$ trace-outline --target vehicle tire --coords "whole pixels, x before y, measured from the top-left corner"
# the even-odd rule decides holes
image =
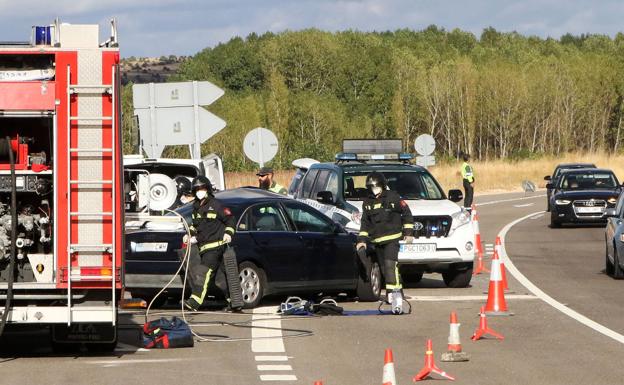
[[[244,307],[245,309],[254,308],[259,305],[266,289],[267,281],[265,272],[254,264],[250,262],[242,262],[239,266],[239,275]]]
[[[551,220],[550,227],[553,228],[560,228],[561,226],[561,222],[558,221],[555,217],[554,213],[551,213]]]
[[[418,283],[422,280],[424,272],[423,271],[407,270],[402,272],[401,273],[401,279],[406,283],[414,284]]]
[[[358,278],[358,282],[356,290],[356,295],[360,301],[375,301],[379,300],[381,294],[383,282],[382,274],[380,266],[377,261],[373,261],[371,266],[370,275],[366,281],[360,277]]]
[[[608,253],[608,247],[605,246],[605,273],[609,276],[613,276],[614,272],[614,264],[609,260]],[[615,249],[615,244],[614,246],[614,251]]]
[[[473,267],[471,266],[464,270],[459,270],[452,267],[448,270],[442,273],[442,277],[447,287],[454,288],[464,288],[468,286],[471,280],[473,271]]]
[[[613,266],[614,264],[613,271],[613,278],[616,279],[623,279],[624,277],[624,271],[620,265],[619,256],[616,248],[614,248],[614,261]]]

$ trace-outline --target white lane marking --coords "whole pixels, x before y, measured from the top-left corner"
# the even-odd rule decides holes
[[[255,356],[255,360],[258,361],[266,362],[267,361],[288,361],[288,356]]]
[[[513,207],[520,208],[525,207],[529,207],[534,205],[534,203],[529,203],[527,204],[513,205]]]
[[[487,295],[465,295],[463,296],[406,296],[407,299],[412,300],[426,302],[449,301],[480,301],[487,300]],[[505,295],[505,299],[520,300],[524,300],[537,299],[539,298],[533,295],[523,295],[519,294],[517,295]]]
[[[144,359],[134,360],[130,359],[126,360],[103,360],[87,361],[82,363],[86,363],[96,365],[109,365],[114,366],[136,364],[155,364],[169,362],[175,362],[186,361],[189,359],[177,358],[172,358],[170,359]]]
[[[279,315],[273,316],[267,316],[266,313],[275,311],[275,307],[260,307],[254,309],[254,313],[252,317],[252,339],[251,350],[255,353],[285,353],[285,347],[282,337],[281,322],[281,318]],[[255,314],[257,313],[265,313],[263,314]]]
[[[536,220],[544,217],[545,214],[544,213],[540,213],[540,214],[530,217],[529,219],[534,220]]]
[[[260,380],[263,381],[297,381],[297,377],[294,375],[260,375]]]
[[[517,201],[524,200],[540,198],[546,197],[546,195],[536,195],[536,196],[517,198],[507,199],[480,203],[476,204],[477,207],[482,206],[495,204],[500,203]]]
[[[524,276],[515,266],[507,254],[505,247],[505,237],[508,231],[515,225],[537,214],[544,213],[543,210],[520,218],[506,225],[499,234],[501,241],[501,256],[505,261],[505,266],[510,273],[525,287],[535,295],[551,306],[568,316],[574,319],[588,327],[618,342],[624,344],[624,335],[618,333],[569,308],[548,295],[540,289]]]
[[[291,365],[257,365],[257,369],[260,371],[292,371],[292,369]]]

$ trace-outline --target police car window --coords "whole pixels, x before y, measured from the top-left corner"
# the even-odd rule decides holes
[[[289,203],[284,203],[285,209],[288,216],[294,225],[297,231],[304,232],[312,232],[329,233],[333,232],[333,224],[329,218],[322,214],[317,212],[306,206]]]
[[[318,169],[312,169],[307,172],[305,177],[304,178],[303,185],[299,193],[299,197],[304,198],[306,198],[310,196],[310,192],[312,188],[313,184],[314,181],[318,173]]]
[[[413,171],[384,171],[383,173],[387,180],[389,189],[397,192],[403,199],[419,199],[436,200],[443,199],[444,195],[431,175],[425,172]],[[345,174],[344,183],[345,197],[349,200],[362,200],[370,194],[366,188],[365,183],[366,177],[368,173],[360,174]]]
[[[239,221],[238,229],[242,231],[287,231],[288,229],[283,216],[279,208],[276,204],[258,204],[247,209],[240,222]]]
[[[316,181],[309,197],[312,199],[316,199],[318,192],[322,191],[326,191],[326,188],[329,175],[329,170],[321,170],[318,174]]]
[[[338,177],[336,173],[332,171],[330,171],[325,190],[331,192],[334,198],[338,196]]]

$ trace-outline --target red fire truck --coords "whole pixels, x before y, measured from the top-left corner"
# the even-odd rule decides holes
[[[117,306],[123,282],[123,176],[121,143],[119,54],[115,22],[111,21],[111,37],[100,44],[99,25],[62,24],[57,21],[52,25],[33,28],[30,41],[23,43],[0,43],[0,293],[1,331],[5,325],[35,324],[50,326],[54,346],[65,346],[85,343],[91,350],[113,349],[117,341]]]

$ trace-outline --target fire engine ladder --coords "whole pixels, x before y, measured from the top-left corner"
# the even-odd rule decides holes
[[[68,64],[67,71],[67,126],[67,143],[68,153],[67,170],[68,212],[67,231],[68,253],[67,264],[68,326],[72,320],[72,281],[111,281],[112,297],[111,306],[113,327],[116,322],[116,249],[114,244],[94,244],[72,243],[72,219],[79,221],[98,219],[111,218],[112,231],[111,231],[113,243],[116,238],[116,217],[112,212],[91,212],[75,211],[72,207],[72,196],[80,191],[73,191],[71,187],[82,188],[103,188],[107,185],[111,185],[112,193],[112,211],[117,208],[117,195],[115,189],[116,176],[115,167],[113,163],[111,180],[91,180],[75,179],[71,172],[73,160],[83,155],[91,158],[95,156],[103,157],[109,155],[114,160],[114,148],[116,141],[115,135],[117,127],[115,113],[116,106],[115,99],[116,69],[112,67],[111,85],[99,84],[71,84],[71,69]],[[112,147],[108,148],[97,147],[84,148],[77,145],[72,146],[71,136],[72,130],[81,130],[81,122],[88,122],[92,124],[110,122],[111,126],[110,134]],[[72,256],[81,252],[110,254],[112,259],[110,276],[106,275],[88,275],[72,274]],[[96,98],[99,102],[104,94],[111,96],[113,102],[110,116],[71,116],[71,96],[75,94],[77,98]]]

